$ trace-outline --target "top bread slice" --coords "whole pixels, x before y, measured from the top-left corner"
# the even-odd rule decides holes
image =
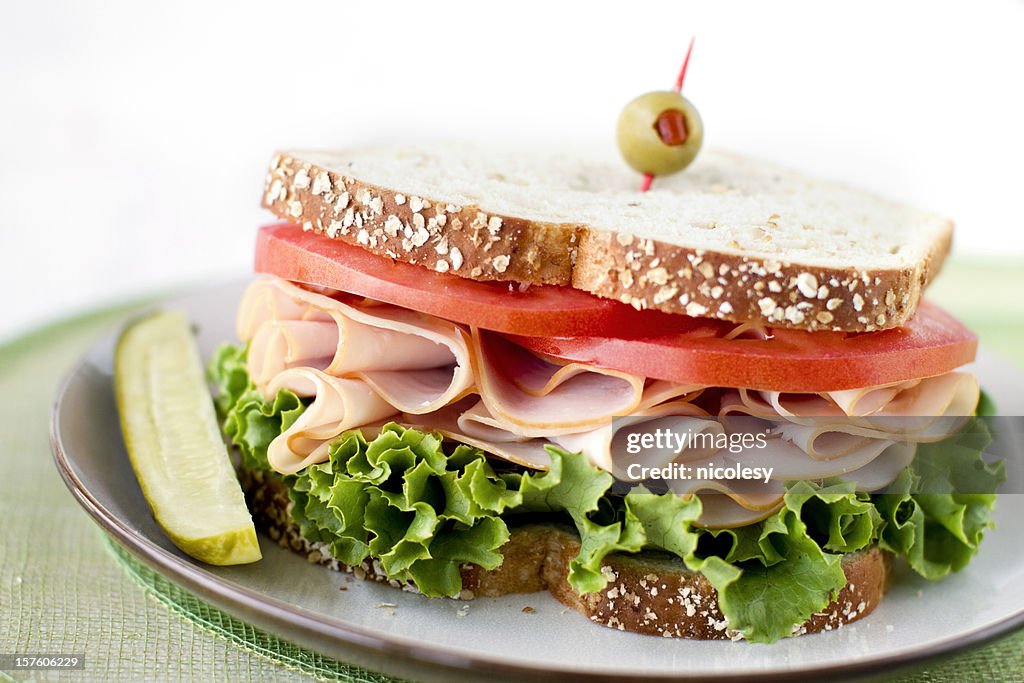
[[[650,192],[639,192],[640,177],[620,160],[573,149],[510,149],[447,142],[418,145],[379,145],[340,151],[294,151],[274,156],[262,201],[274,214],[332,238],[343,240],[383,256],[474,279],[565,285],[644,308],[794,329],[863,332],[901,326],[913,316],[923,290],[938,271],[951,245],[951,221],[859,190],[730,153],[706,150],[682,173],[656,179]]]

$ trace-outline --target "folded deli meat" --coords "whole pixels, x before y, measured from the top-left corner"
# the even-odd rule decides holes
[[[756,486],[738,480],[692,479],[672,483],[677,493],[718,492],[729,498],[703,510],[701,524],[714,528],[742,525],[768,516],[782,506],[783,482],[841,476],[855,482],[862,492],[883,489],[904,469],[913,453],[906,443],[940,441],[956,431],[978,403],[979,387],[973,375],[959,372],[883,386],[816,394],[794,394],[678,384],[539,356],[495,334],[403,308],[336,292],[314,291],[272,276],[251,283],[238,312],[238,337],[248,344],[248,374],[267,400],[285,389],[311,401],[300,417],[271,442],[266,455],[273,470],[289,475],[327,459],[329,444],[345,431],[360,428],[370,433],[390,421],[435,431],[529,469],[544,470],[549,466],[548,444],[584,454],[594,466],[620,475],[635,458],[616,442],[617,431],[626,426],[655,430],[661,424],[693,432],[722,432],[724,417],[742,415],[771,419],[775,425],[766,444],[745,454],[705,447],[643,451],[643,466],[659,467],[671,462],[726,466],[751,461],[773,470],[772,482]]]

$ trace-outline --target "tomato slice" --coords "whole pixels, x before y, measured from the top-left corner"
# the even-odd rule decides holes
[[[499,332],[528,336],[631,336],[657,334],[687,329],[689,318],[656,311],[639,311],[621,302],[600,298],[572,288],[555,286],[531,286],[521,291],[515,283],[481,282],[446,273],[439,273],[417,265],[395,262],[339,240],[330,239],[292,224],[283,223],[262,227],[257,236],[255,270],[294,281],[336,289],[430,314],[456,322]]]
[[[975,359],[978,338],[948,313],[924,300],[907,326],[884,331],[854,334],[769,329],[770,338],[723,338],[722,327],[718,321],[689,318],[690,328],[684,332],[630,339],[607,337],[540,338],[512,337],[515,342],[536,353],[658,379],[720,387],[739,387],[782,392],[821,392],[854,389],[933,376],[951,371]]]
[[[939,375],[974,360],[978,339],[954,318],[930,302],[922,302],[914,318],[905,327],[870,333],[805,332],[785,329],[768,330],[769,338],[725,338],[737,326],[723,321],[637,310],[624,304],[565,287],[533,286],[521,291],[515,284],[477,281],[379,257],[360,248],[310,232],[291,224],[275,224],[259,230],[254,269],[294,281],[332,288],[419,311],[467,325],[500,332],[535,353],[657,379],[719,387],[737,387],[786,392],[818,392],[847,390]]]

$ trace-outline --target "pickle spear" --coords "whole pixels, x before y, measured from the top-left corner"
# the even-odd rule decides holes
[[[176,311],[159,312],[136,321],[121,334],[115,353],[115,392],[123,436],[136,477],[155,518],[173,543],[190,556],[215,566],[250,563],[262,558],[256,532],[222,438],[196,344],[186,315]]]

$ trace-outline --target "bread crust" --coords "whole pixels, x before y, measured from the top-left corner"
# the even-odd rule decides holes
[[[826,268],[801,263],[752,258],[738,252],[692,249],[652,239],[634,238],[629,232],[598,230],[582,224],[544,222],[487,212],[474,205],[455,206],[431,197],[414,197],[327,169],[282,152],[272,160],[263,196],[263,205],[281,218],[328,237],[360,246],[375,254],[472,279],[568,286],[645,309],[793,329],[867,332],[902,326],[913,316],[925,287],[939,270],[951,244],[953,225],[949,221],[924,258],[910,267],[887,269]]]
[[[284,154],[278,154],[273,159],[264,191],[263,206],[282,218],[334,239],[339,239],[385,257],[477,280],[504,280],[534,284],[568,285],[571,281],[578,226],[540,222],[487,213],[475,206],[458,206],[433,199],[410,196],[322,168]]]
[[[718,607],[717,592],[703,575],[688,570],[680,559],[666,553],[646,552],[637,555],[613,554],[604,559],[602,571],[610,581],[604,590],[582,596],[568,584],[569,563],[580,552],[579,538],[573,529],[555,524],[527,524],[512,528],[510,539],[501,549],[503,563],[492,571],[469,564],[462,566],[462,600],[547,590],[566,607],[571,607],[594,622],[618,630],[665,637],[711,640],[738,639]],[[416,591],[411,584],[387,579],[378,561],[366,561],[354,568],[336,561],[322,544],[313,544],[302,537],[291,517],[287,490],[278,477],[263,472],[242,470],[238,473],[256,525],[280,545],[305,556],[307,560],[399,589]],[[798,635],[836,629],[869,615],[880,603],[888,586],[889,556],[875,546],[868,550],[843,556],[841,564],[848,582],[832,602],[793,632]]]
[[[813,331],[869,332],[904,325],[913,316],[926,286],[938,271],[950,246],[953,225],[949,223],[943,237],[918,267],[898,269],[838,270],[778,261],[753,259],[739,254],[685,248],[619,233],[587,231],[580,235],[572,286],[603,297],[616,299],[640,309],[653,308],[666,312]]]

